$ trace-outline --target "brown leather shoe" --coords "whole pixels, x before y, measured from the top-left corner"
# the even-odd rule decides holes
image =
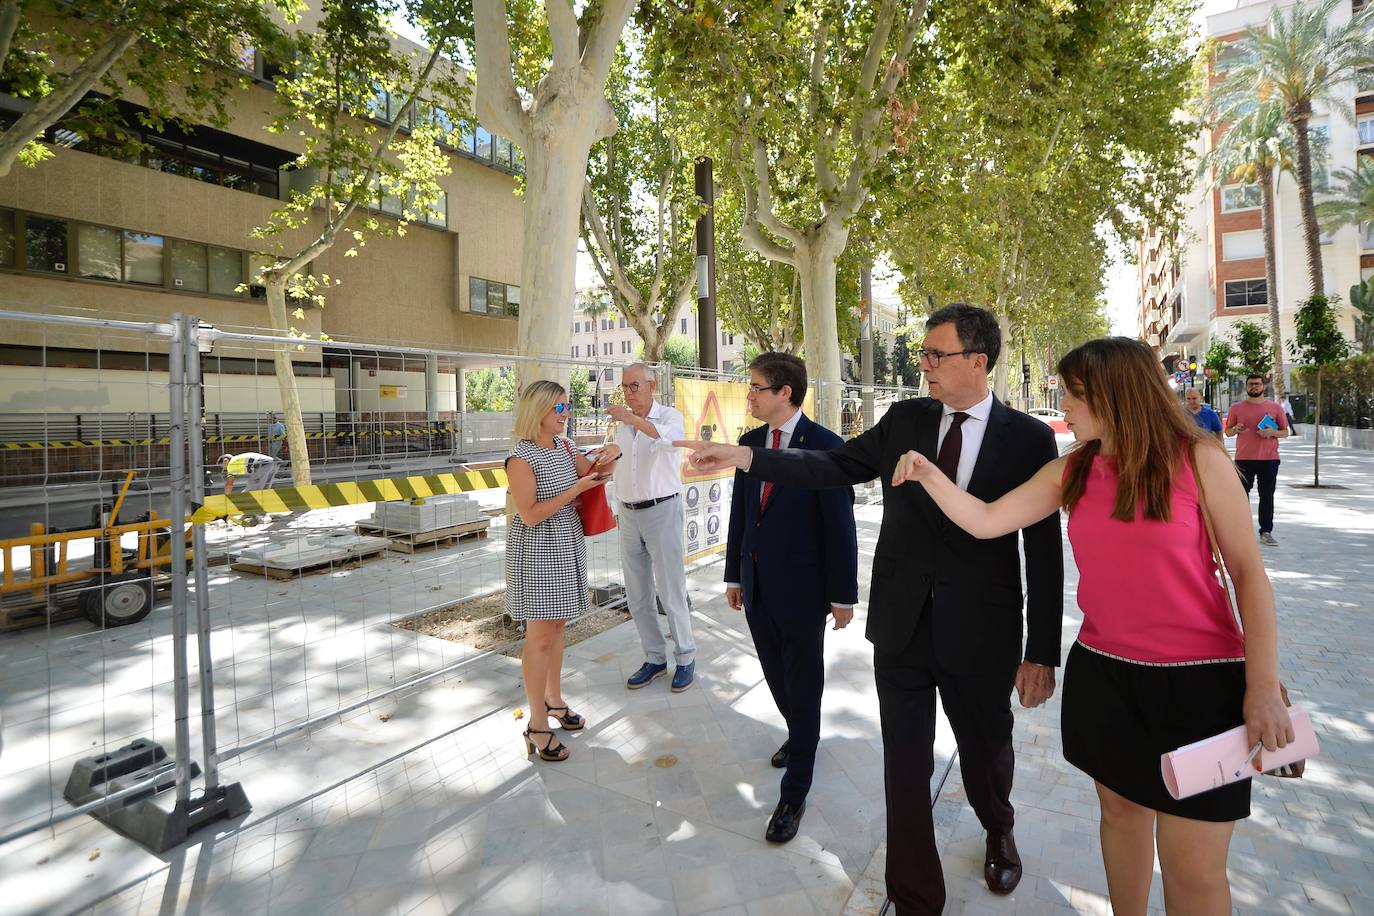
[[[1022,862],[1017,849],[1012,832],[990,831],[987,835],[987,842],[984,874],[987,885],[991,892],[1001,895],[1010,894],[1018,884],[1023,874]]]

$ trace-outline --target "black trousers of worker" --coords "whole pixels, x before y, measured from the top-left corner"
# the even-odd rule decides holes
[[[926,604],[911,641],[901,652],[890,653],[875,649],[874,662],[884,748],[888,848],[886,870],[887,892],[899,916],[937,916],[945,905],[945,885],[934,834],[931,800],[937,690],[957,742],[965,793],[985,830],[1011,830],[1015,818],[1010,799],[1014,761],[1011,739],[1013,722],[1010,699],[1016,668],[997,672],[955,673],[943,668],[932,650],[931,605]]]
[[[821,703],[824,684],[823,644],[827,617],[790,608],[771,608],[761,594],[764,589],[756,589],[754,604],[746,608],[746,616],[766,682],[788,729],[788,763],[781,782],[780,800],[797,806],[805,800],[812,783],[815,758],[820,735]]]

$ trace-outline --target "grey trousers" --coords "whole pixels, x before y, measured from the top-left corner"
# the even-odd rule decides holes
[[[683,533],[683,502],[680,496],[651,507],[635,510],[619,506],[618,523],[623,573],[625,577],[627,600],[647,661],[656,664],[666,664],[666,642],[659,623],[655,597],[661,602],[666,612],[674,644],[674,658],[679,666],[694,662],[696,648],[692,632],[686,585]]]

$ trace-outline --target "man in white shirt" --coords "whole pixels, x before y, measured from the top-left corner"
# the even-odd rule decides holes
[[[624,369],[621,385],[627,406],[612,406],[608,412],[618,425],[614,435],[621,452],[614,476],[616,498],[620,504],[618,525],[628,604],[645,652],[645,662],[627,681],[627,688],[640,689],[667,672],[666,642],[658,620],[656,601],[661,602],[668,616],[676,665],[671,688],[675,693],[687,690],[694,682],[696,648],[692,633],[686,583],[679,449],[671,444],[685,435],[682,413],[655,400],[655,379],[646,365],[637,362]]]

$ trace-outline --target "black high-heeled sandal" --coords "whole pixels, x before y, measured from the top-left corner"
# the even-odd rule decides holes
[[[564,729],[570,731],[582,729],[585,725],[585,718],[571,711],[568,706],[546,706],[548,714],[559,722]],[[556,714],[554,710],[562,710],[562,715]]]
[[[537,753],[541,760],[552,762],[560,762],[566,760],[570,754],[569,750],[563,745],[555,740],[551,730],[543,730],[530,727],[524,731],[524,739],[527,751],[527,756]],[[546,734],[550,736],[549,742],[544,748],[540,748],[531,738],[531,734]]]

